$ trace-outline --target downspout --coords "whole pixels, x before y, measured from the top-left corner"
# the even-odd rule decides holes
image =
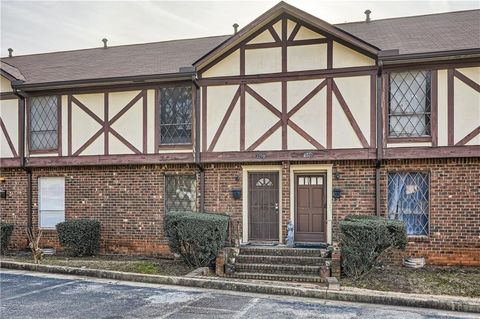
[[[204,198],[205,190],[205,173],[203,165],[201,163],[200,145],[201,141],[200,136],[200,125],[201,121],[200,106],[200,86],[195,77],[191,77],[195,88],[196,95],[195,93],[195,138],[194,157],[195,163],[199,171],[200,177],[200,212],[205,212],[205,196]]]
[[[377,77],[376,81],[377,85],[377,99],[376,108],[377,114],[376,119],[376,137],[377,141],[375,173],[375,201],[376,199],[375,208],[376,216],[381,216],[381,171],[383,156],[383,123],[382,100],[382,91],[383,93],[382,79],[383,63],[381,60],[378,62]]]
[[[26,96],[25,93],[19,92],[18,89],[13,89],[13,93],[19,98],[21,111],[20,114],[20,119],[21,127],[19,127],[20,142],[19,149],[19,153],[21,168],[26,172],[27,176],[27,188],[26,192],[27,198],[27,228],[31,231],[33,226],[32,207],[32,173],[31,168],[27,167],[26,168],[25,146],[25,133],[26,129],[25,127],[26,109],[26,105],[25,100]]]

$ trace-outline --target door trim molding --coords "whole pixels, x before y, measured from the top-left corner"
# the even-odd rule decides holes
[[[326,199],[327,203],[327,243],[330,244],[332,243],[332,219],[333,221],[332,206],[333,201],[332,198],[332,178],[333,164],[297,164],[290,166],[290,218],[295,224],[295,174],[312,173],[312,174],[319,173],[326,173],[327,179]]]
[[[279,214],[278,212],[279,220],[279,243],[283,242],[282,241],[282,200],[282,165],[246,165],[242,167],[242,194],[243,192],[242,201],[242,243],[248,243],[249,233],[249,229],[248,228],[249,224],[248,217],[248,195],[249,191],[248,186],[248,172],[278,172],[279,176],[278,183],[279,181]]]

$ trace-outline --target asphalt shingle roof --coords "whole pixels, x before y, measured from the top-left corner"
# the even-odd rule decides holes
[[[17,68],[19,73],[24,76],[28,84],[134,76],[144,76],[177,73],[180,67],[187,67],[229,38],[229,35],[200,38],[110,47],[106,49],[98,48],[10,57],[2,58],[2,62],[7,63],[8,67]],[[433,52],[480,48],[480,10],[463,11],[408,17],[377,20],[337,24],[337,27],[383,50],[399,49],[399,54]]]

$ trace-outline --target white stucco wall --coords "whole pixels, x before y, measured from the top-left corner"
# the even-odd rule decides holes
[[[454,142],[456,143],[462,139],[468,134],[480,125],[480,93],[475,90],[457,78],[455,78],[454,83],[454,110],[455,108],[454,125],[455,129],[454,134]],[[466,68],[458,69],[459,72],[477,83],[480,83],[480,67],[475,68]],[[467,143],[467,145],[480,145],[480,136],[479,134]]]
[[[0,100],[0,115],[16,152],[18,153],[18,99],[10,99],[8,100]],[[0,128],[0,157],[5,158],[10,158],[14,156],[7,141],[6,137]]]
[[[287,71],[300,71],[316,69],[327,69],[327,44],[314,44],[316,45],[292,46],[287,48]]]
[[[336,42],[333,42],[333,68],[350,67],[373,66],[375,66],[375,60],[370,58],[351,49],[347,47]]]
[[[9,80],[2,76],[0,76],[0,92],[4,93],[7,92],[12,92],[11,84]]]

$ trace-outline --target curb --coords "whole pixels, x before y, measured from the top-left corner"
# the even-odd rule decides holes
[[[376,291],[363,289],[345,288],[341,290],[330,290],[326,288],[310,288],[259,283],[230,281],[226,280],[185,277],[151,275],[92,269],[22,263],[6,261],[0,261],[0,268],[62,274],[85,276],[108,279],[168,285],[175,285],[222,290],[229,290],[242,292],[270,294],[276,295],[323,299],[339,301],[366,303],[413,307],[430,308],[443,310],[467,312],[480,313],[480,299],[438,295],[439,296]]]

